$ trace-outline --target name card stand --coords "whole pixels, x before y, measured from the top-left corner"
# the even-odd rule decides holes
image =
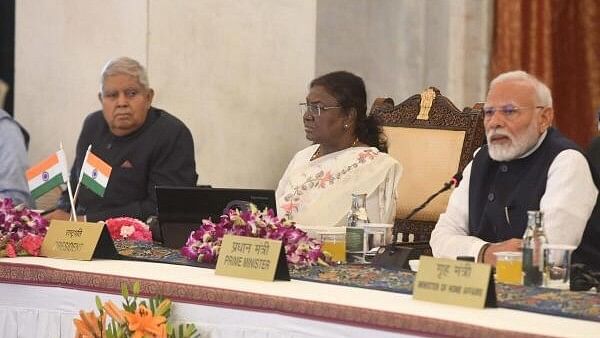
[[[56,258],[80,260],[90,260],[93,258],[116,259],[120,258],[108,231],[105,225],[101,223],[75,222],[52,220],[49,227],[41,248],[41,255],[52,258]]]
[[[416,276],[413,288],[413,298],[415,299],[448,304],[479,308],[490,307],[496,307],[496,298],[495,287],[492,272],[491,265],[464,261],[458,261],[427,256],[420,256],[419,270]]]
[[[257,238],[229,235],[225,235],[223,239],[216,267],[215,274],[219,275],[253,279],[266,281],[281,280],[289,281],[290,277],[284,248],[281,241]]]

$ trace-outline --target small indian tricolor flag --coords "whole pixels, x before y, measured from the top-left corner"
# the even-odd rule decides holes
[[[27,170],[26,174],[30,191],[33,199],[36,199],[58,186],[66,182],[69,177],[66,158],[64,151],[61,149],[36,165]]]
[[[111,166],[95,155],[91,152],[88,151],[85,161],[83,164],[81,175],[82,175],[81,182],[92,191],[101,197],[103,197],[112,170]]]

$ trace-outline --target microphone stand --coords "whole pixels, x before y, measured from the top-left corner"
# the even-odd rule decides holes
[[[455,177],[451,181],[444,183],[444,186],[440,190],[433,194],[424,202],[419,206],[411,211],[406,218],[402,220],[402,223],[406,224],[406,222],[410,220],[415,214],[424,208],[434,199],[440,194],[450,189],[454,185],[459,183],[455,183]],[[388,249],[393,250],[394,245],[396,244],[399,231],[399,226],[395,223],[393,230],[392,242],[390,244]]]
[[[392,242],[388,245],[380,248],[371,263],[374,266],[395,270],[401,269],[405,267],[409,258],[410,252],[414,249],[409,247],[402,247],[401,245],[397,245],[397,238],[399,230],[399,223],[394,225],[393,230]],[[460,172],[453,176],[451,180],[445,183],[441,189],[433,194],[424,202],[416,208],[412,210],[402,222],[404,224],[414,216],[418,212],[424,208],[435,198],[440,194],[448,190],[453,186],[458,186],[458,184],[462,178],[462,176]]]

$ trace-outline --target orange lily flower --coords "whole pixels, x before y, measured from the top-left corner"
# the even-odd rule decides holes
[[[120,324],[124,324],[125,322],[125,317],[124,315],[125,311],[117,307],[113,302],[109,300],[109,301],[105,302],[103,307],[107,314],[114,320],[118,323]]]
[[[86,312],[82,310],[80,314],[81,319],[74,319],[74,323],[76,327],[76,332],[75,337],[88,338],[102,337],[103,328],[99,326],[98,318],[93,311],[91,312]],[[100,318],[102,321],[102,326],[105,320],[104,315]]]
[[[153,316],[152,312],[144,305],[140,305],[134,313],[125,312],[124,314],[127,320],[129,329],[134,332],[133,338],[142,338],[147,333],[151,334],[156,337],[166,338],[166,331],[161,327],[166,325],[166,318],[163,316]]]

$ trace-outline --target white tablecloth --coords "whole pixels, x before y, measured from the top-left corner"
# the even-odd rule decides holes
[[[120,301],[118,286],[123,281],[141,280],[143,290],[159,291],[175,300],[173,318],[185,322],[193,322],[208,337],[397,337],[416,335],[482,336],[515,336],[540,335],[585,337],[600,336],[600,323],[505,309],[474,309],[417,301],[408,295],[372,290],[293,280],[289,282],[263,282],[214,275],[214,270],[156,263],[101,260],[86,262],[29,257],[0,260],[0,331],[3,337],[72,337],[74,330],[72,322],[80,309],[95,310],[94,295],[100,295],[103,300]]]
[[[203,337],[218,338],[243,337],[251,338],[256,337],[395,337],[408,337],[413,335],[402,334],[295,317],[278,314],[190,304],[178,302],[173,305],[172,318],[182,322],[194,323]],[[3,337],[74,337],[73,319],[79,316],[79,309],[96,310],[94,299],[97,294],[103,301],[112,300],[117,304],[121,303],[122,297],[116,295],[60,288],[7,284],[1,284],[0,331]]]

